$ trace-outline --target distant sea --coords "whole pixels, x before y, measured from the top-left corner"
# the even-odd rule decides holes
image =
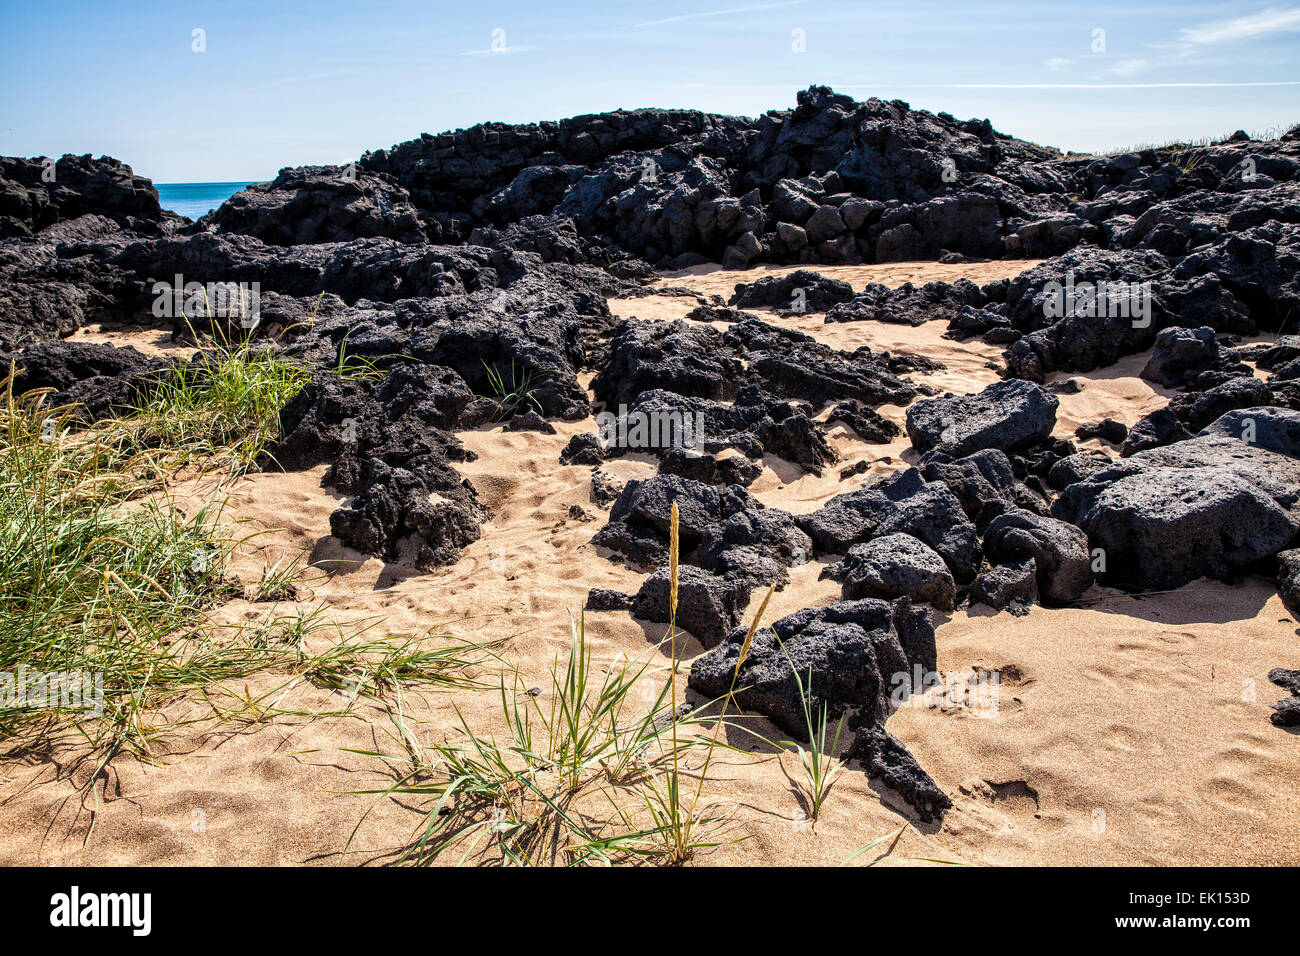
[[[195,220],[221,205],[224,201],[251,184],[247,182],[217,182],[213,183],[156,183],[162,208]]]

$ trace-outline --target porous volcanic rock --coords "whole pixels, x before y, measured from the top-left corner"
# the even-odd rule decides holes
[[[947,396],[919,401],[908,409],[906,420],[908,436],[914,447],[923,452],[935,449],[959,458],[987,448],[1010,450],[1033,444],[1048,437],[1054,427],[1059,399],[1040,386],[1019,379],[1009,379],[989,386],[980,392],[964,396]]]
[[[717,575],[689,565],[679,567],[676,618],[676,624],[697,638],[705,648],[715,647],[740,623],[751,594],[750,586],[743,580]],[[670,585],[668,568],[661,568],[646,578],[632,603],[631,614],[651,622],[668,623],[670,619]]]
[[[322,482],[353,496],[330,516],[331,532],[347,545],[392,560],[408,557],[418,568],[456,563],[462,548],[478,539],[484,514],[472,485],[455,471],[452,462],[472,460],[472,455],[450,431],[473,395],[464,380],[451,369],[402,363],[377,379],[341,379],[331,371],[321,371],[280,411],[281,438],[268,456],[274,465],[297,471],[325,462],[330,464]]]
[[[1020,509],[1011,509],[993,518],[984,536],[984,551],[989,560],[995,563],[1005,563],[1026,557],[1034,559],[1039,593],[1053,603],[1067,604],[1076,600],[1091,586],[1093,578],[1087,537],[1078,527],[1056,519],[1039,515]]]
[[[803,740],[809,734],[804,716],[804,694],[814,714],[824,711],[832,722],[847,716],[856,738],[847,756],[863,760],[863,769],[893,789],[926,821],[939,817],[952,804],[898,741],[883,734],[883,721],[913,690],[914,671],[929,672],[934,668],[934,631],[929,612],[902,598],[892,603],[874,599],[841,602],[826,607],[803,609],[757,631],[744,661],[737,666],[747,629],[738,627],[719,645],[693,662],[689,682],[693,690],[714,699],[735,690],[739,705],[767,716],[783,731]]]
[[[218,233],[231,232],[255,236],[268,243],[284,246],[345,241],[382,236],[404,242],[423,242],[426,238],[420,227],[419,215],[406,192],[391,176],[358,170],[355,166],[341,167],[314,166],[282,169],[274,181],[251,185],[222,204],[210,217]]]
[[[978,575],[972,583],[970,589],[970,600],[972,604],[983,604],[998,611],[1006,610],[1014,615],[1021,616],[1027,614],[1031,606],[1038,602],[1037,571],[1034,559],[1027,557],[1007,564],[996,565]]]
[[[916,538],[906,534],[891,534],[878,537],[866,543],[853,545],[839,564],[828,568],[824,574],[842,581],[842,597],[847,600],[869,597],[889,599],[906,596],[916,602],[930,604],[940,610],[951,611],[955,605],[955,584],[951,574],[940,556]]]
[[[1176,588],[1202,576],[1228,581],[1287,547],[1300,527],[1300,461],[1232,438],[1207,436],[1145,451],[1064,490],[1051,509],[1054,516],[1084,529],[1092,549],[1102,549],[1105,569],[1098,574],[1105,583],[1148,589]]]

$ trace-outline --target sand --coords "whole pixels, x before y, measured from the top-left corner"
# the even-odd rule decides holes
[[[171,332],[97,323],[93,323],[80,327],[69,337],[67,341],[94,344],[106,344],[120,347],[129,346],[150,357],[189,355],[195,351],[194,347],[180,346],[173,342]]]
[[[815,828],[806,819],[791,784],[799,775],[797,757],[761,744],[751,753],[724,752],[715,760],[706,793],[727,815],[727,845],[696,858],[695,864],[839,864],[862,846],[909,824],[883,861],[886,865],[925,865],[932,860],[977,864],[1294,864],[1300,861],[1300,738],[1269,724],[1270,703],[1283,694],[1264,677],[1271,667],[1300,665],[1296,626],[1266,579],[1231,586],[1206,581],[1138,598],[1095,586],[1075,608],[1033,610],[1019,618],[978,608],[938,616],[938,666],[951,684],[996,672],[996,697],[963,702],[939,693],[913,699],[886,724],[955,801],[942,826],[920,824],[853,765],[840,774]],[[162,735],[151,763],[123,755],[88,789],[88,768],[75,752],[0,764],[0,863],[331,864],[388,861],[421,819],[410,805],[361,793],[392,781],[384,762],[351,751],[399,752],[388,712],[356,703],[349,717],[292,717],[202,725]],[[320,606],[339,621],[370,622],[375,634],[410,634],[430,643],[502,641],[494,650],[531,685],[545,686],[552,658],[567,651],[571,625],[591,587],[635,590],[642,578],[589,545],[605,514],[590,499],[590,468],[560,465],[559,453],[572,434],[595,430],[589,421],[557,424],[557,434],[505,433],[498,426],[460,434],[480,458],[460,467],[493,515],[455,566],[423,574],[348,551],[329,535],[329,515],[341,499],[320,485],[322,472],[247,475],[226,488],[228,520],[260,534],[240,550],[231,572],[247,582],[283,556],[306,554],[318,565],[303,578],[296,604],[227,603],[213,616],[232,622]],[[813,314],[769,319],[837,346],[921,352],[948,366],[925,379],[953,392],[974,392],[996,380],[994,346],[945,340],[941,321],[917,329],[866,322],[827,325]],[[1129,424],[1170,397],[1137,376],[1148,356],[1131,356],[1109,369],[1078,375],[1083,391],[1061,397],[1057,434],[1069,438],[1078,424],[1110,415]],[[407,699],[402,710],[422,741],[448,738],[456,705],[476,730],[504,734],[495,692],[462,690]],[[637,622],[624,613],[592,613],[586,627],[598,663],[646,657],[657,680],[668,676],[662,626]],[[840,480],[838,466],[815,478],[771,456],[751,491],[768,505],[805,513],[864,479]],[[959,266],[919,263],[818,269],[855,285],[1012,276],[1033,263],[999,262]],[[817,580],[823,561],[793,569],[791,584],[772,600],[767,619],[838,598],[838,585]],[[870,446],[839,426],[829,436],[846,463],[866,459],[874,472],[903,467],[913,455],[905,440]],[[729,272],[701,267],[660,280],[726,296],[735,283],[775,269]],[[282,709],[329,712],[350,706],[343,694],[298,681],[278,701]],[[689,299],[662,296],[610,303],[618,315],[671,320],[694,306]],[[633,455],[604,467],[624,479],[654,473],[652,459]],[[210,482],[173,489],[189,507],[211,495]],[[469,673],[491,685],[502,665],[489,659]],[[774,740],[784,736],[761,717],[740,722]],[[253,694],[278,686],[284,674],[250,680]],[[748,751],[754,740],[733,730],[728,741]],[[904,409],[885,406],[881,412],[901,423]],[[686,663],[703,648],[686,639]],[[199,712],[198,704],[179,702],[176,712]],[[593,521],[568,515],[579,504]]]

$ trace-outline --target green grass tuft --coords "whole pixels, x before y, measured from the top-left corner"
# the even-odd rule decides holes
[[[207,466],[224,465],[235,474],[251,466],[277,436],[280,409],[303,388],[311,376],[310,369],[289,362],[269,347],[255,348],[247,342],[205,351],[163,374],[157,385],[128,421],[140,446],[166,449],[173,459],[186,462],[202,461]]]

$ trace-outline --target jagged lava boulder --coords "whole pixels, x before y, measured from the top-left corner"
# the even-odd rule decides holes
[[[404,242],[423,242],[426,238],[420,227],[420,218],[406,191],[390,176],[349,167],[310,166],[282,169],[274,181],[252,185],[231,197],[208,217],[218,233],[241,233],[281,246],[348,241],[362,238],[385,237]]]
[[[918,470],[913,467],[887,476],[873,477],[860,489],[833,497],[816,511],[797,517],[798,525],[821,551],[844,554],[853,545],[882,535],[905,533],[921,541],[942,557],[957,582],[969,582],[978,570],[981,554],[977,531],[958,500],[942,481],[926,483]]]
[[[134,174],[130,166],[110,157],[66,154],[52,163],[42,158],[0,157],[0,238],[32,236],[53,225],[91,215],[106,217],[117,225],[157,235],[162,221],[169,216],[161,210],[157,191],[148,179]]]
[[[1034,561],[1039,593],[1053,603],[1067,604],[1076,600],[1091,586],[1093,579],[1087,536],[1077,527],[1062,521],[1020,509],[1011,509],[992,519],[984,536],[984,551],[990,561],[999,564],[1029,557]]]
[[[848,759],[860,759],[868,776],[878,778],[891,790],[898,794],[915,812],[922,823],[930,823],[941,819],[952,806],[952,801],[900,741],[878,725],[857,732],[847,754]]]
[[[1036,563],[1032,557],[1026,557],[1008,563],[995,565],[977,576],[971,585],[969,594],[971,605],[982,604],[999,611],[1005,610],[1017,616],[1028,614],[1031,606],[1039,602]]]
[[[1269,406],[1236,409],[1225,413],[1199,432],[1200,436],[1234,438],[1262,448],[1295,458],[1300,458],[1300,411]]]
[[[751,590],[745,581],[716,575],[689,565],[679,566],[676,624],[696,637],[705,648],[715,647],[739,624],[749,601]],[[633,600],[631,610],[633,615],[647,621],[666,623],[670,620],[670,581],[668,568],[661,568],[646,578]]]
[[[1059,399],[1041,386],[1024,380],[1008,379],[994,384],[973,395],[942,397],[918,401],[908,409],[906,420],[907,433],[914,447],[923,452],[936,448],[953,457],[960,458],[986,448],[1009,450],[1036,443],[1048,437],[1054,427]]]
[[[766,716],[784,731],[804,740],[808,735],[795,669],[799,672],[814,713],[821,713],[823,704],[831,721],[852,710],[864,713],[869,724],[879,722],[910,693],[913,665],[919,663],[924,670],[933,656],[933,629],[928,612],[901,599],[892,604],[881,600],[866,599],[801,610],[778,620],[768,628],[759,628],[735,681],[737,703]],[[692,688],[712,699],[730,691],[746,629],[737,626],[724,642],[693,662],[689,682]]]
[[[296,471],[329,462],[323,482],[352,496],[331,515],[331,531],[341,541],[361,551],[391,560],[408,559],[419,568],[455,564],[462,548],[478,539],[485,515],[472,485],[455,470],[452,463],[474,458],[450,431],[474,395],[460,376],[451,369],[402,363],[378,378],[343,379],[330,370],[321,371],[280,411],[281,438],[268,455],[266,464]]]
[[[940,610],[951,611],[955,605],[955,582],[942,558],[928,546],[910,535],[898,533],[881,536],[865,543],[852,546],[839,566],[827,569],[826,575],[841,580],[843,599],[850,600],[869,597],[889,600],[906,595],[915,602],[929,604]]]
[[[1175,588],[1202,576],[1228,581],[1289,546],[1300,527],[1300,461],[1235,439],[1207,436],[1145,451],[1064,490],[1052,507],[1053,515],[1083,529],[1093,549],[1101,549],[1105,568],[1099,575],[1105,583],[1145,589]]]

